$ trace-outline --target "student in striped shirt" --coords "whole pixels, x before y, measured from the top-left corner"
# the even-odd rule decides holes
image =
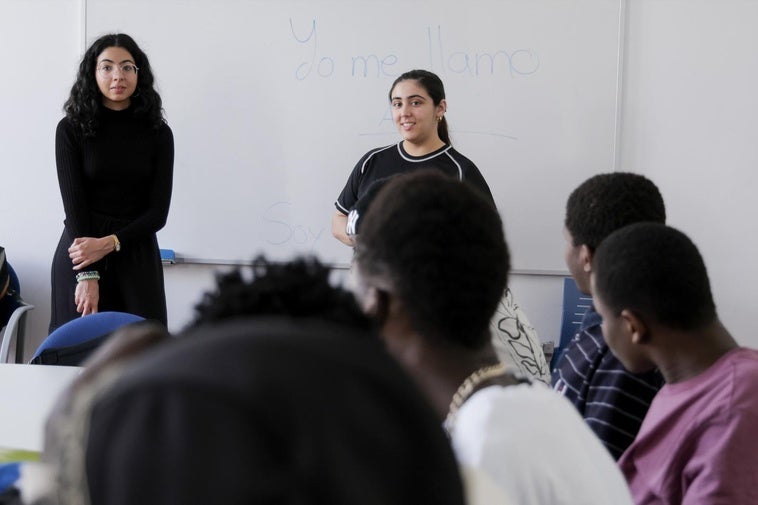
[[[552,387],[571,401],[614,458],[618,459],[634,439],[653,398],[663,384],[663,378],[657,370],[641,374],[632,374],[613,356],[603,338],[601,317],[592,305],[585,314],[576,335],[552,372]],[[647,221],[665,223],[665,207],[661,194],[653,182],[641,175],[630,173],[615,172],[593,176],[574,190],[567,201],[564,232],[566,243],[565,262],[580,291],[592,296],[590,282],[594,252],[604,238],[616,230],[633,223]]]

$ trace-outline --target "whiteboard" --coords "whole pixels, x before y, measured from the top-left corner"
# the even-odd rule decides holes
[[[86,6],[86,36],[88,43],[103,33],[122,31],[133,36],[149,56],[176,144],[174,192],[167,226],[158,234],[161,247],[174,249],[178,256],[245,262],[261,251],[273,259],[285,259],[296,253],[316,253],[327,263],[348,264],[352,251],[331,237],[330,222],[336,199],[356,162],[368,149],[400,141],[391,119],[387,95],[394,77],[412,68],[424,68],[439,74],[446,86],[452,145],[477,164],[491,188],[504,222],[515,269],[565,270],[561,230],[567,193],[589,176],[614,169],[619,83],[622,0],[470,0],[464,1],[372,0],[88,0]]]

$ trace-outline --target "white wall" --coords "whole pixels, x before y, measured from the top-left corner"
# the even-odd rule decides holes
[[[262,250],[272,259],[284,259],[296,252],[315,252],[330,263],[349,264],[349,250],[331,237],[328,218],[351,169],[368,149],[400,140],[389,114],[387,92],[397,74],[412,68],[430,68],[444,79],[453,144],[475,162],[490,185],[497,207],[510,218],[506,223],[514,266],[525,269],[562,269],[561,233],[552,216],[561,213],[564,190],[614,163],[617,110],[621,0],[538,0],[417,1],[319,0],[310,2],[253,0],[184,2],[181,16],[177,16],[177,2],[165,0],[87,0],[87,39],[118,30],[131,34],[147,49],[176,142],[174,192],[167,226],[159,234],[160,243],[187,257],[241,261]],[[201,195],[224,195],[207,205],[198,205]]]
[[[662,188],[672,224],[686,231],[700,247],[708,265],[720,313],[739,341],[758,347],[758,337],[748,324],[754,299],[758,299],[758,273],[756,228],[758,177],[757,164],[758,61],[753,53],[758,45],[758,3],[741,0],[629,0],[627,4],[626,46],[619,168],[645,173]],[[82,0],[3,0],[0,4],[0,60],[3,68],[0,86],[0,165],[3,176],[0,188],[0,240],[22,280],[24,297],[38,308],[30,313],[30,341],[26,354],[45,336],[49,317],[50,261],[62,227],[63,212],[56,181],[54,157],[54,131],[83,49]],[[561,277],[514,275],[510,278],[517,299],[545,340],[556,340],[560,323]],[[212,285],[214,267],[176,264],[165,269],[170,329],[177,330],[185,325],[202,291]],[[560,233],[563,215],[556,215],[556,233]]]
[[[530,322],[537,330],[543,340],[558,342],[560,329],[560,318],[562,306],[562,293],[563,277],[554,275],[512,274],[509,283],[517,302],[529,317]],[[173,331],[178,331],[192,319],[194,306],[201,298],[203,292],[213,289],[216,272],[227,270],[232,267],[186,264],[175,265],[167,265],[164,269],[167,293],[167,302],[169,317],[169,328]],[[333,278],[347,286],[346,270],[337,270]]]
[[[8,258],[22,281],[22,293],[25,299],[37,308],[30,313],[29,334],[34,342],[27,345],[27,351],[46,335],[50,309],[50,270],[52,255],[62,230],[63,210],[57,183],[54,155],[54,137],[56,124],[62,115],[62,106],[73,83],[80,56],[83,29],[80,0],[1,0],[0,5],[0,144],[0,168],[2,175],[0,187],[0,244],[5,247]]]
[[[699,247],[707,265],[718,310],[724,322],[738,340],[747,345],[758,346],[758,335],[752,315],[758,299],[758,197],[758,29],[758,2],[741,0],[629,0],[628,5],[621,154],[621,169],[645,173],[660,186],[666,203],[669,223],[687,233]]]

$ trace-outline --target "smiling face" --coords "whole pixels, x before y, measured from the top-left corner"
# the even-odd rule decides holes
[[[446,104],[444,98],[439,104],[435,105],[433,100],[425,89],[416,81],[411,79],[398,82],[391,92],[391,103],[393,120],[405,142],[406,148],[430,148],[429,151],[439,148],[443,144],[437,132],[439,118],[445,114]]]
[[[108,47],[98,56],[95,71],[95,75],[98,87],[103,97],[103,106],[115,110],[123,110],[129,106],[131,97],[134,93],[138,82],[138,77],[134,60],[131,54],[126,49],[119,47]]]

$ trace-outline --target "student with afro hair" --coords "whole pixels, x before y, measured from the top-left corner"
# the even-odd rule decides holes
[[[653,401],[636,438],[619,460],[619,465],[628,481],[636,504],[758,504],[758,438],[754,435],[758,421],[758,351],[740,347],[718,318],[705,265],[695,245],[682,232],[658,223],[638,223],[624,228],[610,235],[596,251],[592,279],[596,307],[603,319],[604,338],[612,351],[630,372],[644,373],[658,368],[667,382]]]
[[[649,406],[663,381],[659,373],[653,370],[644,374],[631,374],[609,350],[603,339],[602,319],[594,307],[590,306],[584,315],[577,333],[558,360],[552,376],[553,387],[571,401],[614,458],[618,459],[634,438]],[[628,224],[647,221],[663,223],[666,217],[663,199],[656,185],[644,176],[632,173],[617,172],[601,174],[591,177],[574,190],[569,197],[566,207],[564,234],[566,242],[565,258],[566,264],[581,293],[593,295],[590,282],[595,250],[610,233]]]

